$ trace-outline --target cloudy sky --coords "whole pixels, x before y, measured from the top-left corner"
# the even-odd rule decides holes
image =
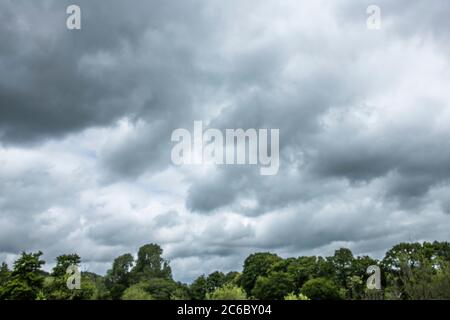
[[[0,0],[0,259],[11,263],[19,252],[43,250],[48,269],[58,254],[77,252],[83,259],[83,270],[104,273],[116,256],[128,252],[135,253],[140,245],[152,242],[162,245],[177,280],[188,281],[201,274],[217,270],[240,270],[244,257],[255,251],[272,251],[284,256],[311,254],[327,255],[343,245],[356,253],[380,257],[387,248],[401,241],[450,240],[450,19],[450,1],[399,1],[201,0],[76,0]],[[191,129],[195,119],[215,128],[280,128],[280,169],[276,176],[261,176],[256,166],[174,166],[170,160],[172,131],[177,128]],[[82,8],[82,30],[66,29],[66,6],[76,3]],[[371,3],[381,7],[381,30],[368,30],[366,9]]]

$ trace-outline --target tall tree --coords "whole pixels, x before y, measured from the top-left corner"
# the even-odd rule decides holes
[[[331,280],[323,278],[315,278],[317,279],[312,279],[308,281],[303,285],[301,289],[301,293],[307,297],[312,300],[340,300],[343,298],[341,294],[338,286]]]
[[[347,284],[347,279],[352,275],[354,262],[354,257],[350,249],[345,248],[341,248],[336,250],[333,256],[329,258],[329,260],[333,268],[335,274],[335,278],[338,284],[342,287],[348,289],[349,287]]]
[[[154,298],[147,292],[146,288],[146,284],[142,283],[138,283],[138,284],[133,285],[126,289],[121,297],[122,300],[154,300]]]
[[[225,276],[225,283],[230,283],[236,285],[237,285],[240,283],[241,273],[236,271],[229,271]]]
[[[61,277],[65,275],[69,266],[79,266],[81,262],[81,257],[77,254],[64,254],[66,255],[61,255],[56,258],[56,264],[54,268],[53,269],[52,275],[56,277]]]
[[[46,262],[40,259],[42,252],[28,253],[23,252],[21,256],[15,261],[12,273],[5,285],[3,289],[0,293],[1,295],[0,299],[25,300],[35,300],[37,297],[42,287],[44,277],[42,273],[41,266]]]
[[[409,267],[413,268],[419,265],[422,254],[422,245],[419,243],[401,243],[396,245],[388,251],[386,253],[381,263],[384,271],[387,272],[398,274],[402,265],[406,263]]]
[[[167,278],[152,278],[146,282],[146,289],[154,299],[159,300],[169,300],[178,288],[178,284],[171,279]]]
[[[130,272],[132,267],[134,263],[134,259],[131,254],[127,253],[116,258],[113,263],[112,269],[108,270],[105,279],[105,286],[109,289],[112,299],[116,300],[121,298],[124,292],[130,285]]]
[[[266,252],[264,253],[258,253],[252,254],[245,260],[242,274],[241,279],[241,284],[248,296],[250,296],[255,285],[256,281],[259,276],[263,277],[267,276],[274,264],[282,260],[283,259],[275,254]]]
[[[1,265],[0,270],[0,291],[2,286],[3,287],[6,284],[9,279],[10,275],[10,270],[9,272],[8,266],[4,261]]]
[[[55,300],[86,300],[93,299],[96,289],[95,280],[90,273],[83,274],[78,268],[80,267],[81,259],[78,254],[66,254],[56,257],[56,264],[52,271],[51,277],[47,277],[45,280],[44,291],[46,299]],[[69,277],[79,276],[80,286],[71,288],[67,285],[70,281]],[[68,268],[73,266],[78,269],[79,274],[77,275],[73,274],[74,268],[69,272]]]
[[[367,273],[367,270],[369,266],[379,265],[379,261],[368,256],[358,256],[353,260],[353,264],[351,276],[347,277],[347,281],[346,286],[348,290],[348,298],[356,300],[356,299],[360,299],[367,298],[367,292],[366,281],[369,276]],[[382,273],[381,275],[382,287],[386,286],[385,285],[385,275]],[[380,296],[381,292],[372,292],[372,296],[376,293],[376,297]]]
[[[205,275],[201,275],[196,279],[193,282],[190,286],[190,290],[191,296],[194,300],[204,300],[207,293],[207,283]]]
[[[252,291],[252,296],[257,299],[264,300],[282,300],[286,296],[291,293],[295,291],[295,283],[293,277],[289,273],[283,272],[272,272],[267,276],[259,276]]]
[[[161,278],[172,279],[172,274],[169,262],[162,257],[163,250],[159,245],[155,244],[148,244],[143,246],[139,248],[136,264],[132,270],[133,277],[133,281],[136,283],[146,279],[155,278]]]
[[[216,271],[208,275],[208,276],[206,280],[207,292],[210,293],[223,286],[225,282],[225,276],[222,272],[218,271]]]
[[[277,262],[271,267],[270,272],[280,272],[289,274],[293,280],[295,284],[295,291],[298,292],[300,288],[304,283],[310,279],[315,278],[320,276],[319,270],[319,266],[317,262],[317,258],[314,256],[307,257],[291,258],[283,259]]]
[[[246,300],[247,298],[245,291],[241,288],[234,285],[230,283],[228,283],[221,287],[206,295],[206,300]]]

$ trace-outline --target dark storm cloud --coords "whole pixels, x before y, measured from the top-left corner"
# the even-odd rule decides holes
[[[184,81],[180,74],[189,73],[190,45],[178,42],[188,30],[196,27],[192,14],[195,10],[195,1],[187,1],[180,4],[164,1],[110,1],[78,1],[82,9],[82,30],[70,31],[65,28],[65,10],[70,1],[6,1],[1,4],[2,17],[0,35],[2,41],[0,73],[0,125],[1,141],[5,143],[38,141],[44,138],[57,137],[92,126],[105,126],[124,116],[159,118],[159,112],[170,114],[170,108],[181,108],[184,101],[189,109],[189,94],[178,85]],[[142,61],[148,59],[151,63],[144,65],[134,59]],[[141,48],[143,40],[147,47]],[[180,24],[176,21],[186,19]]]
[[[333,179],[344,179],[352,183],[366,183],[376,179],[385,179],[385,197],[394,198],[402,205],[409,206],[422,204],[422,199],[430,189],[448,181],[450,177],[448,162],[449,156],[447,143],[449,132],[445,130],[436,130],[434,122],[440,115],[442,108],[449,108],[446,101],[434,101],[428,97],[418,96],[413,106],[409,100],[404,102],[404,112],[409,113],[408,109],[429,108],[436,111],[424,116],[419,112],[416,119],[399,126],[394,125],[372,132],[362,124],[348,122],[347,118],[352,119],[352,110],[364,110],[367,99],[389,89],[380,79],[386,75],[386,69],[370,70],[369,65],[362,63],[358,56],[367,56],[366,50],[381,50],[375,46],[370,46],[365,40],[351,43],[352,34],[348,39],[341,37],[328,47],[319,44],[317,53],[312,49],[321,37],[296,47],[289,55],[289,46],[282,49],[284,59],[272,59],[264,64],[266,70],[278,70],[262,81],[246,82],[256,88],[250,95],[234,91],[236,107],[224,110],[211,125],[220,128],[234,127],[251,128],[273,127],[280,128],[282,161],[280,173],[280,182],[273,183],[276,178],[253,175],[251,169],[236,176],[230,168],[222,168],[221,181],[212,183],[201,181],[193,184],[187,202],[191,209],[202,212],[223,207],[226,201],[231,205],[235,202],[238,193],[254,192],[258,200],[260,213],[294,201],[318,198],[326,191],[320,189],[333,184]],[[394,33],[395,38],[387,38],[387,43],[376,43],[386,48],[398,41],[409,41],[418,35],[426,36],[428,31],[438,36],[446,29],[442,27],[441,11],[446,13],[448,4],[441,1],[429,5],[425,2],[392,4],[382,1],[378,4],[382,11],[385,31]],[[337,6],[337,17],[342,20],[343,30],[355,28],[355,24],[361,23],[360,29],[364,29],[367,15],[362,14],[369,4],[344,1],[341,6]],[[310,61],[334,61],[327,64],[312,64],[313,73],[292,82],[279,76],[289,63],[289,58],[300,53],[304,54]],[[342,112],[342,124],[333,131],[322,125],[323,118],[331,112]],[[243,175],[248,179],[237,189],[233,189],[236,179],[242,180]],[[272,46],[276,51],[285,44],[276,38]],[[437,45],[445,48],[449,42],[445,39],[438,38]],[[224,186],[223,197],[217,195],[217,185]],[[298,164],[301,174],[291,174]],[[283,168],[290,172],[289,176],[283,176]],[[259,79],[234,76],[238,79]],[[302,163],[291,161],[294,156]],[[436,47],[433,53],[442,54]],[[415,125],[420,116],[422,123]],[[268,187],[264,181],[272,181]],[[337,42],[341,46],[332,46]],[[403,73],[399,69],[397,75]]]
[[[412,239],[447,240],[449,222],[450,148],[448,78],[448,1],[378,1],[382,11],[382,28],[378,31],[366,30],[367,2],[349,1],[245,1],[81,0],[82,30],[70,31],[65,28],[66,8],[72,1],[15,1],[0,2],[0,223],[0,255],[11,255],[23,250],[45,250],[50,260],[60,253],[77,252],[100,273],[115,256],[127,252],[135,253],[139,245],[150,242],[161,243],[180,280],[188,280],[202,272],[223,268],[236,269],[248,253],[270,250],[286,255],[329,253],[341,244],[365,253],[378,253],[397,242]],[[172,166],[170,156],[172,131],[177,128],[192,130],[193,120],[201,120],[211,128],[280,128],[280,169],[277,175],[263,178],[253,166],[226,166],[210,169]]]
[[[341,125],[327,133],[326,130],[311,142],[316,146],[314,153],[308,154],[311,171],[322,177],[327,176],[347,179],[351,182],[361,182],[381,178],[386,178],[385,193],[387,197],[397,197],[400,202],[405,204],[414,199],[421,199],[431,188],[447,182],[450,178],[450,167],[448,163],[450,146],[447,138],[449,134],[448,130],[436,128],[435,123],[442,113],[439,111],[433,114],[424,115],[416,124],[410,123],[405,127],[388,126],[379,131],[372,131],[362,125],[344,119]],[[428,102],[419,100],[418,104],[437,110],[441,109]],[[351,114],[346,118],[351,120]],[[331,135],[335,139],[329,139]]]
[[[230,168],[228,169],[222,170],[211,176],[206,180],[204,179],[194,180],[193,185],[189,190],[186,202],[187,208],[193,211],[197,211],[206,213],[233,203],[239,195],[240,191],[244,192],[246,189],[248,177],[248,170],[240,168]]]

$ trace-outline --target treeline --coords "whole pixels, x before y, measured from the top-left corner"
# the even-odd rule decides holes
[[[69,289],[67,283],[71,275],[65,271],[71,265],[80,265],[81,259],[76,253],[57,257],[55,266],[50,274],[41,269],[45,262],[41,258],[42,252],[32,253],[22,253],[10,270],[6,263],[2,263],[0,270],[0,300],[69,300],[78,299],[167,300],[198,300],[209,299],[214,300],[275,299],[298,300],[349,299],[353,300],[368,299],[450,299],[450,243],[444,242],[424,243],[401,243],[390,249],[382,260],[377,260],[367,256],[354,256],[350,250],[343,248],[336,250],[333,256],[326,257],[306,256],[284,259],[275,254],[266,252],[252,254],[245,259],[242,271],[225,273],[216,271],[208,275],[202,275],[190,284],[176,282],[173,278],[169,262],[162,257],[162,249],[156,244],[145,245],[140,248],[136,259],[130,254],[121,255],[115,259],[110,270],[103,276],[87,272],[81,272],[81,289]],[[377,265],[381,271],[381,289],[368,289],[366,283],[368,276],[367,267]]]

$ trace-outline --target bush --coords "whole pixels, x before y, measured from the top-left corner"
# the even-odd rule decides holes
[[[257,299],[264,300],[281,300],[287,295],[295,290],[295,283],[293,278],[290,274],[283,272],[272,272],[269,276],[265,277],[258,277],[256,283],[252,292],[253,296]]]
[[[283,298],[285,299],[283,300],[310,300],[307,296],[301,293],[297,295],[295,293],[291,293],[289,294]]]
[[[145,284],[141,283],[134,285],[125,290],[122,296],[122,300],[153,300],[152,296],[145,290]]]
[[[342,298],[339,289],[334,282],[325,278],[315,278],[317,279],[312,279],[308,281],[303,285],[301,289],[301,293],[313,300],[341,300]]]
[[[152,278],[147,281],[145,288],[148,293],[156,300],[170,300],[171,296],[173,295],[177,288],[177,284],[173,280],[169,279],[159,278]]]
[[[214,292],[206,294],[206,299],[209,300],[246,300],[247,298],[245,291],[243,289],[232,284],[225,284],[225,285],[219,288],[217,288]]]

